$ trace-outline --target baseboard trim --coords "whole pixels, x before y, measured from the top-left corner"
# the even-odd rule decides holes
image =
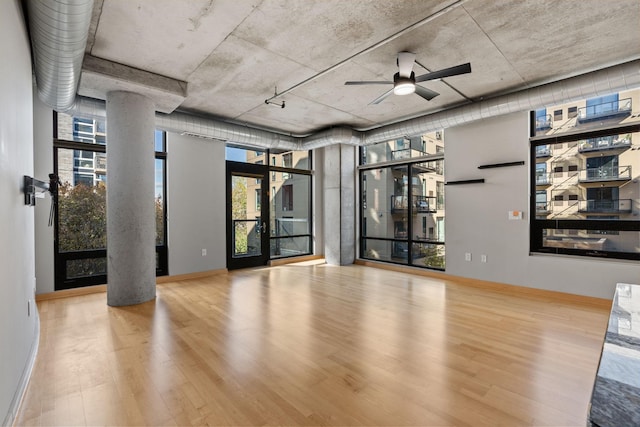
[[[35,322],[35,331],[33,340],[27,362],[22,373],[19,383],[11,403],[10,403],[8,412],[3,421],[2,426],[12,426],[18,413],[27,389],[28,384],[34,367],[39,347],[40,329],[40,323],[37,308],[34,312],[36,317]]]
[[[87,295],[97,293],[104,293],[108,290],[106,284],[99,285],[89,286],[40,294],[36,295],[36,302],[51,300],[56,299]],[[155,279],[157,284],[176,282],[193,279],[198,279],[225,273],[229,271],[225,268],[223,269],[219,269],[193,273],[170,276],[159,276]]]
[[[550,298],[558,300],[575,302],[581,304],[595,307],[611,309],[612,301],[609,299],[580,295],[551,290],[541,289],[489,281],[452,275],[432,270],[426,270],[419,268],[358,259],[353,264],[366,266],[405,273],[451,281],[458,285],[486,288],[499,292],[524,295],[532,297],[545,298]]]
[[[157,284],[161,284],[173,282],[178,282],[187,280],[204,278],[216,275],[229,273],[225,267],[221,269],[211,270],[199,272],[183,274],[179,275],[167,276],[161,276],[157,277],[156,282]]]
[[[286,258],[270,260],[269,266],[278,266],[295,263],[302,262],[318,260],[324,259],[324,255],[305,255],[307,256],[302,256]]]
[[[79,288],[70,289],[57,291],[46,293],[36,295],[36,302],[51,300],[55,299],[64,298],[87,295],[97,293],[105,293],[108,285],[104,284],[100,285],[87,286]]]

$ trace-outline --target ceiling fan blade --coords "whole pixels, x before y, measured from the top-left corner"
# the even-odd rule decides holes
[[[417,82],[421,82],[443,78],[472,72],[471,69],[470,63],[467,63],[456,66],[429,73],[416,77],[415,80]]]
[[[429,101],[439,95],[440,94],[436,92],[418,85],[415,85],[415,93],[425,99],[425,100]]]
[[[402,77],[410,78],[412,71],[416,55],[414,53],[406,52],[399,52],[398,54],[397,63],[399,71],[399,75]]]
[[[391,89],[380,96],[371,102],[369,105],[375,104],[379,104],[381,102],[393,93],[393,88]]]
[[[343,84],[348,85],[361,85],[380,84],[393,84],[393,82],[389,81],[348,81]]]

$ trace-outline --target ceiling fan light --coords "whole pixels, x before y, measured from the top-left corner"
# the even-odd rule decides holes
[[[395,95],[407,95],[415,92],[415,84],[411,82],[401,82],[403,83],[398,83],[394,86],[393,91]]]

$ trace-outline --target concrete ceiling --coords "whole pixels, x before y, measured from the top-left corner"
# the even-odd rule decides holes
[[[311,0],[96,0],[87,48],[89,55],[188,83],[187,95],[178,109],[298,135],[308,134],[336,125],[368,129],[572,76],[640,58],[640,0],[628,0]],[[390,97],[378,105],[368,104],[392,86],[343,86],[346,80],[391,80],[397,70],[396,57],[401,50],[416,53],[415,75],[470,62],[473,73],[422,84],[441,95],[427,102],[416,95]],[[286,108],[265,104],[265,99],[273,97],[275,88],[284,95],[273,98],[274,102],[286,101]],[[91,93],[91,79],[81,80],[80,93]]]

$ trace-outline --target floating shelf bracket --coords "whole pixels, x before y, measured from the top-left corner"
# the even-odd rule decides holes
[[[526,161],[516,161],[512,162],[508,162],[492,164],[482,165],[478,166],[478,169],[484,169],[495,168],[504,167],[517,166],[524,165]]]
[[[473,184],[483,183],[485,182],[484,177],[480,179],[461,180],[455,181],[451,181],[445,182],[445,185],[454,185]]]

